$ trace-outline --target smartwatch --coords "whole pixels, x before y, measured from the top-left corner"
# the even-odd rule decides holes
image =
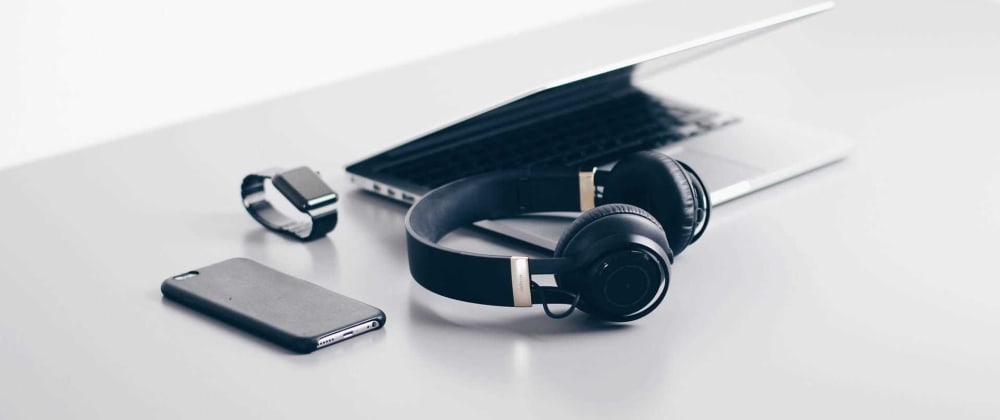
[[[243,205],[251,216],[262,225],[269,230],[304,241],[314,240],[324,236],[335,228],[338,219],[337,208],[338,195],[310,168],[303,166],[291,170],[271,169],[247,175],[242,181],[241,190]],[[296,220],[279,211],[265,197],[265,185],[269,182],[300,212],[308,216],[309,220]]]

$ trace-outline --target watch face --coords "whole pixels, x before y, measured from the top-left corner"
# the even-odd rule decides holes
[[[299,167],[275,175],[272,181],[275,187],[298,209],[305,210],[336,202],[337,195],[317,174],[307,167]]]

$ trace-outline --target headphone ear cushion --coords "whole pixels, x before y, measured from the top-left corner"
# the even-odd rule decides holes
[[[621,203],[633,205],[649,212],[663,226],[670,245],[676,255],[680,253],[692,242],[698,222],[698,206],[696,186],[682,166],[675,160],[665,155],[652,152],[640,152],[625,157],[614,166],[605,183],[602,200],[603,203]]]
[[[668,241],[661,226],[652,215],[640,208],[630,205],[617,203],[599,206],[581,214],[571,225],[560,239],[555,249],[554,256],[577,259],[580,264],[576,269],[556,274],[555,281],[559,288],[581,296],[577,307],[582,311],[607,320],[626,321],[639,310],[656,300],[651,309],[655,307],[664,294],[658,294],[659,289],[665,292],[669,279],[669,265],[673,258]],[[644,251],[634,242],[636,237],[652,241],[655,245],[648,242]]]
[[[663,229],[659,222],[652,215],[640,208],[630,205],[620,204],[609,204],[596,207],[583,213],[578,217],[573,222],[561,237],[555,248],[554,253],[554,257],[562,257],[566,247],[575,236],[585,227],[597,220],[611,215],[620,214],[633,214],[645,218],[654,224],[662,230]]]

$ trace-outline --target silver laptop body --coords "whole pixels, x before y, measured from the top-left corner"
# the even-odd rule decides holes
[[[480,90],[469,104],[481,104],[477,110],[424,133],[413,140],[347,167],[352,182],[365,190],[405,203],[412,203],[432,187],[463,176],[468,170],[448,173],[418,166],[423,162],[448,160],[439,155],[474,136],[462,136],[470,127],[515,125],[544,112],[558,112],[564,104],[570,104],[615,93],[625,88],[634,96],[651,98],[657,111],[670,116],[677,138],[645,147],[681,159],[697,170],[709,188],[713,203],[718,205],[846,157],[853,143],[838,135],[784,121],[776,121],[739,110],[716,111],[685,103],[645,83],[652,75],[800,19],[831,9],[832,2],[815,4],[809,1],[766,0],[753,2],[710,0],[699,2],[667,1],[643,3],[490,44],[470,70],[482,69],[489,79],[467,89]],[[483,221],[477,226],[544,248],[552,250],[573,215],[540,215],[507,220]],[[486,166],[495,161],[505,140],[494,136],[491,143],[476,144]],[[592,166],[612,167],[615,159],[597,159]]]

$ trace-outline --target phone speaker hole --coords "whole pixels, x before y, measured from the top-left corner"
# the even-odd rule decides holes
[[[373,321],[369,323],[355,325],[354,327],[329,334],[318,339],[317,342],[316,348],[320,348],[352,337],[359,333],[365,332],[379,326],[379,321]]]

